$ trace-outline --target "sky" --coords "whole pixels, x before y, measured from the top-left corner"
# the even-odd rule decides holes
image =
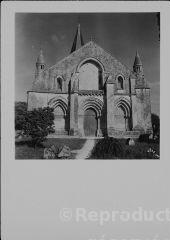
[[[132,71],[136,50],[139,52],[143,65],[144,73],[151,90],[151,104],[152,112],[159,115],[160,109],[160,52],[159,29],[157,23],[156,13],[16,13],[15,20],[15,101],[26,101],[27,97],[27,91],[31,89],[35,74],[35,67],[36,59],[41,48],[43,49],[46,65],[48,68],[56,64],[56,62],[69,55],[72,45],[78,23],[80,23],[83,37],[85,43],[91,40],[91,39],[126,66]]]

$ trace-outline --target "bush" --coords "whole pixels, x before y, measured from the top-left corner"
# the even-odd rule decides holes
[[[106,159],[121,158],[123,155],[123,151],[121,143],[116,139],[111,137],[107,137],[107,138],[102,139],[98,141],[92,152],[92,156],[91,154],[90,158],[101,159]]]
[[[25,102],[16,102],[15,105],[15,130],[22,130],[24,125],[25,125],[25,119],[27,111],[27,103]]]
[[[138,139],[139,142],[144,142],[149,143],[149,134],[141,134]]]
[[[158,159],[159,158],[154,156],[159,155],[159,144],[150,142],[151,143],[141,142],[137,141],[137,139],[135,140],[135,144],[136,145],[132,146],[127,145],[127,139],[117,139],[113,138],[109,137],[111,138],[102,139],[97,142],[95,147],[94,148],[90,157],[88,158],[93,159],[153,159],[157,158]],[[149,150],[152,148],[153,152]]]
[[[22,130],[26,136],[30,136],[32,139],[32,144],[35,146],[46,140],[46,138],[49,133],[53,133],[54,131],[53,124],[54,126],[54,118],[53,109],[48,107],[43,108],[35,109],[32,111],[28,111],[25,115],[25,119]]]
[[[158,139],[159,141],[160,129],[160,120],[158,115],[152,113],[151,115],[151,119],[153,132],[153,137],[154,139]]]

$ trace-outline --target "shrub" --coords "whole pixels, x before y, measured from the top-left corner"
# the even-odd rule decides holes
[[[15,105],[15,130],[22,130],[24,125],[25,125],[25,119],[27,111],[27,103],[25,102],[16,102]]]
[[[113,138],[109,137],[111,138],[102,139],[97,142],[95,147],[94,148],[90,157],[90,159],[152,159],[159,158],[154,156],[159,155],[159,144],[155,143],[150,143],[135,141],[135,145],[131,146],[127,145],[127,139],[117,139]],[[154,152],[154,155],[151,151],[147,151],[151,148]]]
[[[139,142],[144,142],[149,143],[149,134],[141,134],[138,139]]]
[[[44,107],[46,108],[42,108],[31,110],[33,111],[28,111],[25,116],[25,120],[23,125],[23,129],[22,129],[25,135],[30,136],[32,139],[32,143],[35,147],[38,143],[39,144],[44,141],[49,133],[53,133],[54,131],[53,127],[54,123],[54,118],[53,109],[48,107]]]
[[[152,113],[151,115],[151,119],[153,132],[153,138],[158,142],[159,142],[160,130],[160,120],[158,115]]]
[[[121,143],[116,139],[111,137],[107,137],[107,138],[102,139],[98,141],[94,148],[90,157],[91,158],[104,159],[121,158],[123,154],[123,151]]]

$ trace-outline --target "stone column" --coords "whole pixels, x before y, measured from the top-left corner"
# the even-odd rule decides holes
[[[129,117],[127,116],[125,116],[125,129],[126,131],[130,131],[129,124]]]
[[[78,135],[78,91],[79,85],[78,74],[77,72],[73,74],[71,81],[71,93],[70,93],[71,95],[70,100],[71,98],[70,105],[70,135]]]
[[[71,92],[70,95],[70,130],[69,135],[74,135],[74,93]]]
[[[127,118],[128,117],[124,116],[125,122],[125,131],[127,131]]]
[[[97,119],[97,135],[96,133],[97,137],[101,137],[102,135],[101,129],[100,126],[100,116],[98,116]]]
[[[79,136],[82,136],[80,137],[85,136],[84,131],[84,116],[82,115],[78,115],[78,128]]]
[[[108,77],[106,84],[106,90],[107,112],[107,132],[108,136],[112,136],[113,135],[114,127],[114,121],[115,123],[114,116],[114,100],[115,84],[114,80],[111,75],[110,77]]]
[[[76,135],[77,137],[78,133],[78,93],[76,93],[78,92],[74,93],[74,135]]]

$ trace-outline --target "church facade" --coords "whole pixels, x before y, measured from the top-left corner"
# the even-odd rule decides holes
[[[144,75],[142,63],[137,51],[132,70],[130,70],[94,42],[90,41],[84,45],[83,39],[79,25],[77,29],[72,48],[70,54],[50,68],[46,69],[43,54],[41,50],[36,63],[36,71],[35,78],[33,82],[32,90],[27,92],[28,106],[28,110],[41,107],[50,107],[54,108],[54,113],[55,135],[66,135],[82,137],[91,136],[102,137],[100,136],[127,137],[137,137],[141,134],[152,132],[151,115],[150,88],[149,88]]]

